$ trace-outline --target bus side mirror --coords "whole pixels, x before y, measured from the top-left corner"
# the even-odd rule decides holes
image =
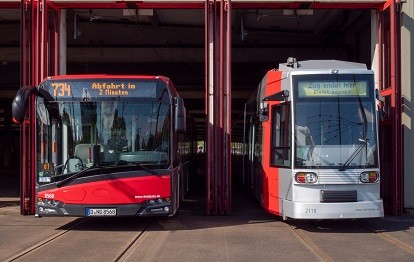
[[[36,92],[38,90],[33,86],[27,86],[19,89],[12,103],[12,118],[14,122],[19,124],[23,122],[25,116],[27,104],[29,99],[30,95]]]
[[[178,133],[184,133],[186,130],[186,112],[183,100],[181,97],[177,97],[175,101],[176,106],[175,115],[175,131]]]

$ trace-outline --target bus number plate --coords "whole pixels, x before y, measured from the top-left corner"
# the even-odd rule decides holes
[[[117,210],[114,208],[87,208],[86,211],[86,216],[116,216],[117,214]]]

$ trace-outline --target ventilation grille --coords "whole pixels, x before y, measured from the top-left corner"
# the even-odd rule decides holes
[[[320,202],[326,203],[345,202],[357,202],[357,192],[356,190],[350,191],[336,191],[328,190],[330,191],[322,190],[321,191],[321,200]]]

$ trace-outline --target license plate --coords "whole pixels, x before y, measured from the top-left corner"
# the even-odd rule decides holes
[[[115,216],[117,215],[117,211],[116,208],[87,208],[86,211],[86,216]]]

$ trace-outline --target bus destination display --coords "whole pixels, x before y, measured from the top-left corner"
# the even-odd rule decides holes
[[[367,96],[367,81],[308,81],[304,81],[298,80],[298,98],[315,97],[321,97],[338,96],[342,97],[359,96]]]
[[[106,81],[79,81],[51,82],[49,90],[52,96],[57,99],[62,98],[60,99],[79,97],[86,102],[92,98],[107,97],[123,97],[136,96],[148,98],[155,98],[157,90],[156,86],[156,82],[150,81],[127,82],[119,81],[113,81],[110,80]],[[139,90],[139,92],[135,92]]]

